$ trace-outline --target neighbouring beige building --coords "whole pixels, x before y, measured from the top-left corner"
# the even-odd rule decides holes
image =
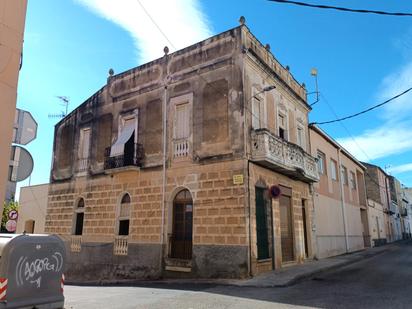
[[[1,108],[0,119],[0,130],[1,134],[0,143],[0,209],[2,213],[9,170],[9,164],[14,121],[16,110],[17,88],[18,79],[21,62],[23,40],[26,12],[27,4],[27,0],[1,0],[0,3],[0,104]]]
[[[55,126],[54,153],[47,211],[46,232],[59,234],[65,239],[69,255],[67,277],[71,280],[91,280],[172,277],[244,277],[299,262],[313,256],[311,227],[313,210],[311,184],[319,179],[315,160],[309,153],[308,115],[310,108],[306,100],[306,90],[271,54],[269,46],[261,44],[243,23],[242,25],[170,54],[165,48],[165,56],[117,75],[111,70],[106,84]]]
[[[317,255],[320,259],[359,250],[370,245],[364,174],[365,167],[345,149],[317,126],[311,125],[309,129],[312,155],[317,158],[320,181],[314,185],[315,222]]]
[[[45,226],[47,206],[48,196],[48,190],[49,184],[40,184],[38,185],[28,186],[20,188],[19,205],[18,211],[19,215],[17,222],[17,226],[16,233],[24,233],[22,232],[41,234],[45,232]]]
[[[369,221],[369,225],[372,244],[374,246],[378,246],[393,241],[393,223],[391,218],[395,213],[396,209],[391,202],[388,175],[378,166],[365,162],[361,163],[367,168],[365,176],[365,181],[367,194]]]

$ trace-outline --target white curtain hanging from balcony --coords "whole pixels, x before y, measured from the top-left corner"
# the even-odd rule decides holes
[[[119,156],[124,154],[124,148],[125,144],[131,137],[135,129],[135,122],[133,121],[127,121],[125,124],[121,133],[118,137],[115,143],[111,146],[110,157],[112,157]]]

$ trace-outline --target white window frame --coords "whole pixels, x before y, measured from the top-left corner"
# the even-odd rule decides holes
[[[287,142],[289,140],[288,123],[288,118],[286,113],[279,111],[278,112],[277,119],[278,135],[280,136],[279,132],[279,128],[282,128],[284,131],[284,138]],[[284,119],[284,123],[282,126],[280,119],[282,118]]]
[[[74,206],[72,222],[72,235],[75,236],[82,236],[84,235],[85,219],[85,213],[86,203],[85,198],[81,196],[77,198],[75,203]],[[83,213],[83,214],[82,233],[80,235],[76,235],[75,232],[76,232],[77,218],[77,214],[80,214],[78,213]],[[84,203],[83,207],[78,207],[79,202],[82,198]]]
[[[349,185],[349,180],[348,169],[343,165],[341,165],[341,178],[344,186],[345,185]]]
[[[174,97],[170,99],[170,104],[172,112],[170,116],[172,120],[172,129],[173,135],[171,140],[169,140],[169,148],[174,150],[172,155],[174,161],[189,160],[192,158],[193,146],[193,93],[191,92],[186,94]],[[184,156],[175,156],[174,149],[175,149],[175,143],[179,143],[179,140],[185,141],[182,139],[176,139],[176,127],[177,116],[176,112],[177,106],[181,105],[183,104],[187,104],[189,120],[189,126],[188,135],[186,139],[187,143],[188,151]]]
[[[80,129],[79,143],[78,156],[79,159],[88,159],[90,156],[90,151],[91,133],[91,128],[89,127],[85,127]],[[85,146],[85,132],[87,131],[89,132],[87,149],[86,153],[84,150]]]
[[[305,130],[303,126],[299,125],[297,125],[297,131],[296,129],[297,139],[297,143],[302,149],[306,150],[306,139]],[[301,132],[301,135],[299,135],[299,132]]]
[[[318,150],[317,149],[318,168],[319,174],[324,175],[326,175],[326,166],[325,162],[326,160],[326,156],[322,151]]]
[[[189,102],[183,102],[176,104],[174,110],[174,118],[173,125],[174,123],[173,130],[173,138],[174,140],[181,139],[187,139],[189,138],[191,134],[191,130],[190,123],[191,123],[190,118],[190,111],[191,111]],[[182,107],[184,107],[186,110],[188,119],[187,120],[188,124],[187,132],[186,136],[180,137],[177,136],[178,122],[177,116],[178,114],[178,109]]]
[[[133,118],[135,127],[134,130],[134,143],[137,143],[138,139],[138,118],[139,110],[137,109],[135,109],[132,114],[129,114],[119,115],[118,130],[118,137],[116,138],[119,138],[125,125],[126,121],[131,120],[132,120]]]
[[[358,189],[357,188],[356,180],[356,176],[354,172],[353,171],[349,171],[349,180],[351,185],[351,189],[354,190]]]
[[[338,181],[337,174],[338,170],[337,172],[337,167],[338,165],[336,160],[335,162],[335,160],[331,158],[330,161],[331,178],[332,180],[337,181]]]
[[[259,129],[268,128],[267,105],[266,96],[265,98],[265,93],[260,91],[255,87],[253,87],[252,90],[252,113],[251,118],[252,116],[252,128],[255,129]]]
[[[115,234],[117,236],[129,236],[130,234],[131,222],[132,202],[132,198],[130,193],[128,192],[122,192],[118,201],[117,212],[117,216],[116,224],[115,229],[116,227]],[[130,200],[130,203],[128,204],[129,209],[128,216],[121,216],[122,204],[122,200],[125,195],[128,195]],[[128,235],[119,235],[120,221],[124,221],[122,220],[129,220],[129,226]]]

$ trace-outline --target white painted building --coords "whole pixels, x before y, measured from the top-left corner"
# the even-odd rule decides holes
[[[19,216],[17,222],[17,228],[16,233],[34,233],[39,234],[44,233],[45,225],[46,213],[48,196],[48,192],[49,184],[42,184],[38,185],[28,186],[20,188],[19,207]]]

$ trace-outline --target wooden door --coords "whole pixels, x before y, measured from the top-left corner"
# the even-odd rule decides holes
[[[171,258],[183,259],[188,260],[192,258],[192,236],[193,214],[193,205],[189,190],[182,190],[176,197],[174,201],[173,210],[173,228],[171,250]]]
[[[289,262],[294,260],[294,248],[293,233],[293,229],[291,213],[291,208],[292,206],[291,201],[291,197],[282,195],[280,197],[280,218],[281,238],[282,258],[282,262]]]

